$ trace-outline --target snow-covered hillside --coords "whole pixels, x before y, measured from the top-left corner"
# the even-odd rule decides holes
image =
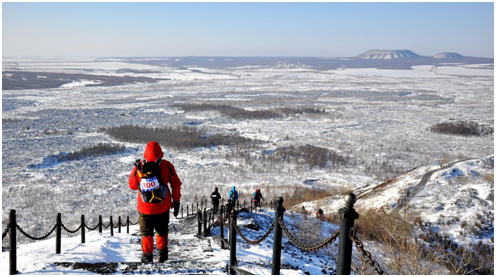
[[[460,54],[451,52],[444,52],[437,54],[432,57],[438,59],[453,58],[460,58],[464,57]]]
[[[494,156],[478,159],[466,159],[459,161],[453,161],[442,166],[438,164],[427,165],[418,167],[411,171],[382,184],[369,186],[355,190],[358,199],[354,207],[363,211],[369,209],[388,211],[409,209],[407,210],[419,216],[423,224],[435,229],[441,235],[448,237],[460,245],[467,246],[478,243],[491,244],[494,236]],[[336,212],[342,204],[341,197],[337,196],[326,199],[312,202],[301,203],[295,210],[303,206],[307,209],[315,210],[320,207],[325,211],[331,213]]]

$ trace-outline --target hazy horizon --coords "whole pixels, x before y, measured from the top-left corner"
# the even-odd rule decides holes
[[[465,56],[494,58],[494,3],[3,3],[2,7],[2,57],[157,57],[353,57],[372,49],[391,50],[410,50],[422,56],[432,56],[442,52],[455,52]]]

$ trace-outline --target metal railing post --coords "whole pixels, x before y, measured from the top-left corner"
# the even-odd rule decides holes
[[[230,274],[235,275],[236,273],[234,269],[231,267],[236,266],[237,266],[236,251],[236,232],[234,226],[236,218],[236,212],[232,204],[230,199],[228,202],[228,210],[230,211],[229,232],[230,257]]]
[[[220,209],[220,229],[221,245],[221,249],[225,249],[224,238],[224,228],[223,230],[224,222],[224,208],[225,210],[224,206],[221,206]]]
[[[61,229],[62,225],[61,220],[61,213],[58,213],[56,219],[56,254],[60,254],[61,252]]]
[[[338,253],[337,268],[336,275],[350,275],[351,270],[352,252],[352,241],[350,238],[350,231],[354,224],[354,220],[358,219],[359,217],[358,213],[354,210],[353,206],[356,201],[356,196],[352,193],[345,193],[344,199],[346,203],[345,207],[338,210],[341,219],[340,222],[339,240]]]
[[[185,206],[181,206],[181,218],[184,218],[184,213],[183,215],[184,207]]]
[[[110,227],[110,230],[111,236],[114,236],[114,232],[113,227],[114,229],[113,224],[113,218],[114,217],[110,216],[110,225],[109,223]]]
[[[130,224],[129,215],[128,215],[126,220],[127,234],[129,234]]]
[[[99,232],[100,233],[102,233],[103,224],[102,221],[102,217],[103,216],[99,215],[99,222],[98,224],[99,228],[98,226]]]
[[[9,216],[9,222],[10,226],[9,227],[9,274],[12,275],[17,274],[17,259],[16,232],[17,225],[16,220],[16,212],[15,210],[11,210]]]
[[[282,222],[285,210],[283,206],[284,199],[281,195],[277,201],[277,209],[275,215],[274,241],[273,250],[273,258],[272,275],[280,275],[281,256],[282,242],[282,229],[279,223],[280,219]]]
[[[207,219],[208,215],[206,209],[204,209],[203,214],[203,236],[206,237],[207,235],[207,223],[208,223]]]
[[[189,214],[189,205],[187,205],[187,214],[186,212],[188,218]]]
[[[118,219],[118,233],[121,233],[121,216],[119,216]]]
[[[202,227],[202,215],[201,211],[199,211],[197,212],[198,226],[198,237],[202,236],[201,235]]]
[[[81,243],[85,243],[85,220],[84,215],[81,215]]]

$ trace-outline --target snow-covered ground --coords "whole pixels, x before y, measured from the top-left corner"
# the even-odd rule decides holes
[[[355,208],[359,210],[373,209],[391,211],[397,209],[404,209],[406,205],[408,212],[417,214],[426,225],[437,230],[442,235],[450,238],[459,245],[469,246],[476,245],[480,242],[484,244],[492,244],[491,240],[494,236],[494,183],[490,179],[494,172],[494,156],[478,159],[465,159],[461,161],[454,161],[442,167],[438,163],[419,167],[384,184],[379,184],[356,190],[358,199]],[[303,205],[306,209],[315,210],[321,208],[326,212],[335,213],[343,204],[342,197],[332,197],[322,200],[302,203],[293,209],[298,211]]]
[[[192,204],[209,195],[216,185],[224,198],[233,184],[248,196],[258,187],[269,196],[290,196],[294,187],[341,192],[349,190],[366,190],[395,177],[399,179],[397,187],[390,187],[390,197],[367,201],[371,207],[395,203],[404,187],[419,181],[425,171],[436,169],[440,160],[447,154],[450,161],[466,158],[483,158],[494,154],[494,135],[465,137],[434,133],[429,130],[434,124],[450,121],[473,121],[494,128],[494,80],[491,65],[473,65],[419,66],[409,70],[354,69],[322,71],[303,68],[276,68],[249,66],[224,69],[188,68],[171,68],[112,60],[21,60],[9,59],[3,63],[3,70],[14,70],[123,76],[128,75],[172,79],[150,84],[138,83],[111,87],[85,86],[84,80],[74,81],[56,89],[3,90],[2,97],[2,221],[5,228],[9,209],[17,209],[19,224],[29,231],[41,235],[50,229],[56,213],[72,213],[67,223],[77,223],[81,214],[95,214],[125,216],[136,211],[136,193],[128,189],[127,180],[134,160],[142,156],[145,144],[115,141],[98,130],[103,127],[130,125],[163,127],[190,126],[210,134],[234,135],[260,140],[253,146],[223,146],[189,149],[164,149],[167,159],[173,163],[183,183],[181,204]],[[277,110],[283,108],[310,108],[325,109],[325,113],[309,113],[291,114],[269,119],[235,119],[224,116],[218,111],[185,112],[175,105],[186,104],[224,104],[248,110]],[[311,167],[302,159],[282,159],[276,150],[308,145],[327,149],[346,159],[346,164],[336,165],[331,161],[324,167]],[[124,144],[128,149],[124,153],[79,160],[43,163],[49,158],[60,153],[70,153],[103,142]],[[471,203],[460,203],[471,207],[470,213],[485,214],[478,209],[489,209],[477,199],[486,199],[488,188],[481,189],[482,181],[478,180],[455,192],[473,195]],[[421,206],[420,197],[444,203],[445,212],[463,213],[453,209],[450,200],[439,201],[425,193],[435,191],[431,181],[409,204]],[[425,208],[425,221],[439,221],[439,215]],[[438,180],[442,188],[447,184],[440,170],[430,180]],[[461,229],[451,222],[450,235],[458,236]],[[460,223],[481,224],[467,219],[466,215],[458,215]],[[465,176],[472,176],[468,169],[462,167]],[[334,210],[343,203],[342,203],[325,209]],[[401,175],[415,168],[411,174]],[[66,197],[76,193],[79,197]]]
[[[229,250],[220,248],[219,240],[213,238],[219,236],[220,227],[213,228],[211,236],[199,238],[195,236],[197,228],[195,219],[171,219],[175,227],[169,227],[169,260],[164,264],[152,264],[140,269],[136,265],[140,261],[141,251],[138,225],[131,226],[129,235],[124,227],[121,234],[114,230],[114,237],[107,228],[102,234],[95,231],[86,231],[86,237],[85,244],[81,243],[80,236],[62,236],[62,249],[61,254],[55,254],[55,238],[50,238],[42,241],[25,244],[18,247],[17,252],[17,269],[19,274],[46,274],[50,275],[69,274],[86,274],[95,273],[96,268],[102,269],[112,267],[108,264],[117,263],[116,267],[109,273],[118,274],[212,274],[216,275],[227,274],[226,267],[229,262]],[[306,253],[298,249],[285,238],[283,240],[284,247],[281,257],[281,275],[330,274],[336,270],[335,257],[339,240],[325,250]],[[237,258],[239,267],[255,274],[270,275],[272,265],[273,233],[262,243],[254,246],[246,243],[238,233],[237,237]],[[274,217],[274,212],[263,210],[258,213],[243,212],[239,214],[238,225],[245,236],[252,240],[257,239],[268,230]],[[297,221],[304,221],[311,224],[312,230],[317,237],[315,244],[331,236],[338,227],[312,218],[304,219],[302,215],[287,213],[286,223],[294,232],[298,228],[292,224]],[[9,252],[2,252],[2,274],[9,274]],[[84,269],[84,264],[94,264],[103,263],[107,266],[94,266],[93,271]],[[259,230],[247,229],[247,225],[256,226]],[[226,238],[228,233],[228,228],[224,227]],[[135,268],[130,272],[134,264]],[[78,262],[79,266],[73,264]]]

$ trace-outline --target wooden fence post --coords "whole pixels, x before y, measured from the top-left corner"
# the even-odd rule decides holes
[[[99,227],[99,233],[102,233],[103,224],[102,221],[102,217],[103,216],[99,215],[99,220],[98,227],[99,225],[98,229]]]
[[[60,254],[61,252],[61,230],[62,226],[61,219],[61,213],[58,213],[56,217],[56,254]]]
[[[118,233],[121,233],[121,216],[119,216],[118,219]]]
[[[130,224],[129,216],[128,214],[126,224],[127,230],[127,234],[129,234]]]
[[[16,238],[16,229],[17,225],[16,220],[16,212],[15,210],[11,210],[9,216],[9,225],[10,223],[9,230],[9,275],[13,275],[17,274],[17,256],[16,251],[17,253]]]

